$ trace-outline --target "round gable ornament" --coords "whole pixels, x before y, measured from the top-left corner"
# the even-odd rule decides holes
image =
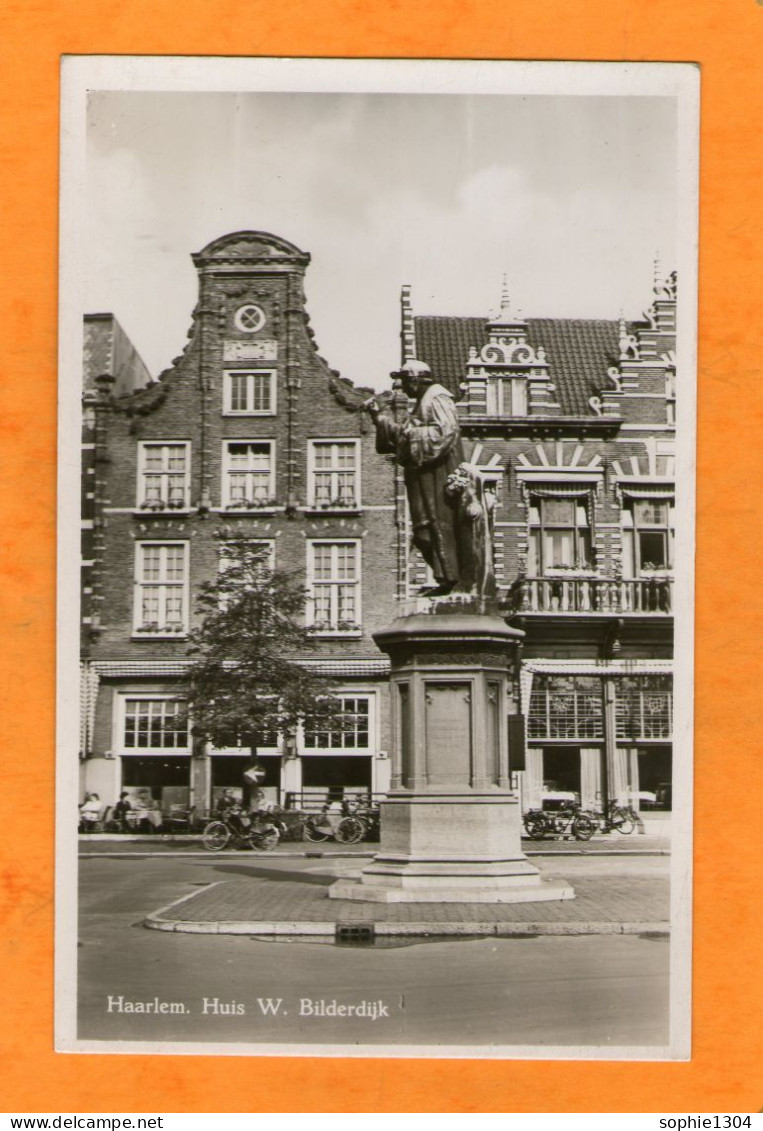
[[[265,323],[266,317],[263,311],[258,305],[251,303],[247,303],[238,309],[234,317],[234,323],[237,329],[246,333],[254,333],[261,329]]]

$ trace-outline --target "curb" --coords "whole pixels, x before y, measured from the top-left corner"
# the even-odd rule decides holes
[[[152,858],[192,857],[198,859],[209,859],[227,857],[235,857],[239,859],[249,859],[253,856],[237,850],[225,850],[215,853],[207,853],[197,850],[177,849],[179,850],[115,852],[97,851],[89,852],[79,851],[79,859],[96,858],[100,859],[115,858],[133,858],[137,859]],[[579,857],[596,858],[669,857],[672,853],[666,849],[636,849],[618,850],[605,848],[590,850],[533,850],[523,851],[526,857],[549,857],[560,858]],[[333,858],[356,859],[369,859],[375,856],[375,851],[294,851],[288,850],[255,855],[259,858],[276,859]]]
[[[427,921],[398,923],[390,922],[374,922],[374,935],[378,937],[430,936],[451,937],[492,937],[627,935],[649,935],[656,938],[670,937],[669,922],[627,922],[597,921],[556,923],[528,921],[504,923],[478,921],[469,923]],[[199,890],[190,892],[146,917],[142,923],[148,929],[173,933],[213,935],[249,935],[277,937],[314,936],[335,939],[338,925],[359,926],[360,920],[302,921],[198,920],[181,920],[168,917],[169,913],[198,894]],[[225,881],[216,881],[206,886],[205,891]]]
[[[648,934],[654,937],[670,937],[669,923],[664,922],[630,923],[595,921],[574,923],[520,922],[505,923],[479,922],[423,922],[374,923],[375,937],[408,936],[472,937],[634,935]],[[153,930],[176,933],[212,935],[249,935],[277,937],[314,936],[334,939],[339,921],[312,922],[283,921],[277,922],[171,920],[153,914],[144,920],[144,926]]]

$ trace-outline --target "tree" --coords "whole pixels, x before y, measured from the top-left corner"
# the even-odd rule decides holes
[[[269,569],[267,550],[254,542],[238,541],[226,546],[221,570],[215,580],[202,584],[196,603],[201,622],[191,634],[188,652],[194,658],[188,676],[188,704],[195,732],[219,747],[241,744],[249,747],[254,758],[264,733],[293,734],[298,723],[309,715],[329,719],[334,727],[341,725],[339,700],[331,697],[332,683],[297,661],[313,647],[310,631],[302,623],[308,593],[291,572]]]

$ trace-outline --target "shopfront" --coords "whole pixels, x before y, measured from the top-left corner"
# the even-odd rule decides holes
[[[576,799],[584,809],[602,809],[604,797],[628,803],[644,815],[670,812],[672,804],[672,680],[668,671],[639,670],[639,662],[587,664],[558,661],[531,661],[523,673],[523,703],[527,719],[527,764],[521,785],[524,810],[552,805],[558,798]]]

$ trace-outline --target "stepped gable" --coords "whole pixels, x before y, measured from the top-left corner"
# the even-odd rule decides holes
[[[531,318],[526,320],[528,341],[533,348],[544,347],[549,362],[551,379],[556,386],[558,398],[564,415],[579,416],[592,415],[588,399],[600,390],[605,383],[607,368],[618,363],[618,321],[602,320]],[[428,364],[436,378],[457,397],[461,396],[460,385],[466,375],[466,365],[470,347],[475,345],[479,351],[488,341],[487,323],[485,318],[440,316],[416,316],[414,320],[417,357]]]

